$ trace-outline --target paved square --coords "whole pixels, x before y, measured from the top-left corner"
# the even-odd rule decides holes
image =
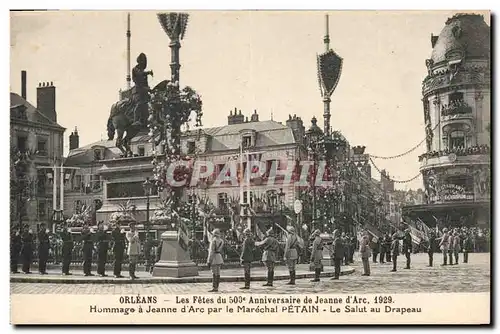
[[[354,274],[341,277],[339,281],[333,281],[327,278],[318,283],[313,283],[308,279],[297,280],[297,286],[287,286],[285,281],[277,281],[272,288],[262,287],[263,282],[252,282],[252,289],[248,291],[240,290],[241,282],[229,283],[221,283],[220,293],[267,293],[282,294],[305,293],[373,293],[470,292],[490,292],[490,254],[485,253],[469,254],[469,263],[443,267],[439,265],[442,259],[440,254],[435,254],[435,266],[431,268],[427,267],[427,254],[412,255],[412,269],[404,270],[404,258],[400,257],[398,272],[390,272],[392,265],[388,264],[371,264],[372,274],[369,278],[361,276],[362,270],[360,260],[356,258],[356,262],[353,266],[356,270]],[[11,294],[68,294],[72,295],[89,294],[191,294],[207,292],[211,287],[211,283],[155,284],[68,284],[45,283],[11,283]],[[462,261],[462,253],[459,260]]]

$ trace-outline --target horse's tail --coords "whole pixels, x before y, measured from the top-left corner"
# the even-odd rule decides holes
[[[108,140],[113,140],[115,135],[115,127],[112,121],[112,117],[110,116],[108,120],[107,124]]]

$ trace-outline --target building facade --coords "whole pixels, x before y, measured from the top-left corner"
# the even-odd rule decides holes
[[[65,129],[57,123],[56,100],[56,88],[52,83],[44,82],[37,87],[37,103],[36,107],[27,101],[27,74],[23,70],[22,77],[21,95],[13,92],[10,93],[10,121],[11,153],[11,222],[16,223],[28,224],[32,226],[42,223],[49,225],[52,220],[53,210],[53,185],[60,183],[61,174],[54,171],[54,165],[58,166],[62,163],[63,155],[63,137]],[[21,155],[25,157],[26,164],[22,171],[17,169],[16,158]]]
[[[473,225],[488,226],[490,219],[490,164],[491,156],[490,151],[491,89],[490,29],[481,15],[469,14],[458,14],[448,19],[439,36],[431,36],[432,56],[426,62],[428,74],[423,83],[422,88],[427,152],[419,157],[426,195],[426,205],[405,207],[406,214],[417,216],[429,224],[458,225]]]

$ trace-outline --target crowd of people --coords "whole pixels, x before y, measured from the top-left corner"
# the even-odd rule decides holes
[[[149,253],[148,246],[152,247],[152,240],[147,240],[143,248],[134,222],[129,225],[129,231],[124,231],[117,223],[112,227],[111,234],[106,231],[103,223],[99,223],[95,234],[87,224],[83,226],[81,234],[76,237],[72,234],[69,227],[64,227],[54,236],[42,223],[36,237],[31,229],[27,225],[23,229],[13,228],[11,234],[10,247],[11,273],[19,273],[19,260],[20,260],[22,273],[31,274],[31,268],[35,251],[38,255],[38,272],[43,275],[47,275],[47,263],[49,259],[49,252],[57,242],[51,243],[51,239],[60,240],[62,257],[62,275],[72,275],[70,268],[74,248],[77,241],[81,246],[83,257],[83,272],[85,276],[96,276],[92,272],[92,265],[94,258],[97,258],[97,274],[106,278],[106,263],[108,259],[108,254],[112,253],[114,257],[113,274],[115,278],[122,278],[122,267],[126,253],[128,260],[129,278],[136,279],[136,271],[139,255],[143,252]],[[150,269],[156,260],[147,258]]]
[[[238,250],[244,274],[244,285],[241,289],[250,289],[252,262],[263,262],[267,269],[267,280],[264,286],[273,286],[275,265],[283,260],[287,265],[290,279],[287,284],[294,285],[296,278],[296,267],[302,255],[307,254],[310,270],[314,272],[313,282],[319,282],[323,267],[325,248],[329,254],[334,270],[333,280],[339,279],[342,265],[354,264],[354,255],[357,248],[363,265],[363,276],[371,276],[370,262],[392,263],[392,272],[397,271],[398,256],[405,255],[405,269],[410,269],[412,253],[418,252],[418,247],[414,247],[410,229],[393,233],[386,233],[383,237],[377,238],[365,230],[358,238],[335,229],[329,238],[325,238],[320,230],[315,230],[306,242],[296,232],[293,226],[288,226],[284,245],[280,244],[273,228],[268,230],[262,241],[256,241],[253,232],[249,229],[243,230],[244,237]],[[112,251],[114,258],[113,273],[116,278],[121,278],[122,266],[126,254],[128,258],[130,278],[136,279],[136,268],[141,251],[145,251],[134,223],[130,224],[127,233],[118,225],[113,226],[112,232],[108,234],[101,222],[96,233],[91,233],[89,226],[84,226],[80,238],[83,249],[83,272],[85,276],[94,276],[92,269],[93,253],[97,252],[97,274],[106,278],[106,264],[108,252]],[[430,230],[427,240],[419,245],[419,249],[427,252],[429,261],[428,266],[434,266],[434,253],[441,252],[443,256],[443,266],[459,264],[459,253],[463,252],[463,263],[468,263],[468,253],[480,250],[476,246],[476,239],[480,236],[488,236],[488,230],[466,227],[450,229],[444,228],[439,236],[435,230]],[[38,269],[41,274],[47,274],[47,263],[50,246],[49,231],[42,225],[37,236],[37,244],[31,230],[27,226],[22,231],[13,228],[11,239],[11,273],[18,273],[19,259],[20,257],[23,272],[29,275],[33,258],[34,247],[38,246]],[[206,264],[211,269],[213,285],[211,292],[218,291],[220,280],[220,272],[225,259],[225,246],[226,240],[219,229],[215,229],[209,242]],[[58,234],[62,241],[62,265],[61,270],[63,275],[71,275],[70,267],[75,239],[69,228],[65,228]],[[152,270],[155,260],[148,262]],[[157,251],[161,253],[161,242]]]
[[[463,147],[459,147],[448,149],[449,148],[439,151],[433,151],[427,152],[419,156],[419,161],[421,161],[425,158],[433,158],[450,155],[452,153],[458,156],[474,155],[483,154],[490,154],[490,147],[487,145],[475,145],[477,146],[467,147],[468,148]]]

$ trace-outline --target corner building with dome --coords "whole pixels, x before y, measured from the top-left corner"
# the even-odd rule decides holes
[[[426,141],[426,152],[419,157],[419,161],[426,194],[426,204],[403,208],[403,214],[413,219],[420,219],[430,226],[449,227],[469,226],[474,227],[489,227],[491,215],[490,201],[491,175],[490,131],[491,127],[491,104],[490,89],[491,85],[490,28],[482,15],[472,14],[458,14],[447,20],[439,36],[431,35],[432,56],[425,61],[428,73],[422,84],[422,96]]]

